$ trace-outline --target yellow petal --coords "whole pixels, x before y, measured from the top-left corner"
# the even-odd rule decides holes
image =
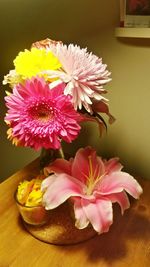
[[[51,51],[46,51],[48,50],[44,49],[31,48],[31,51],[30,51],[26,49],[25,50],[24,52],[20,52],[16,58],[15,57],[14,63],[17,74],[21,75],[23,79],[30,78],[33,76],[39,75],[42,71],[47,70],[55,70],[60,68],[62,66],[61,65],[58,59],[53,54]]]

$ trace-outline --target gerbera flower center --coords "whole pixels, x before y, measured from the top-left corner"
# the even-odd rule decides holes
[[[32,106],[31,105],[28,111],[29,115],[33,118],[31,119],[37,120],[43,122],[48,122],[54,118],[54,112],[53,107],[48,103],[45,102],[41,103],[37,103]]]

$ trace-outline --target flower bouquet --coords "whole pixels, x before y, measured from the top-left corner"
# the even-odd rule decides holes
[[[110,114],[109,109],[108,100],[103,96],[108,92],[102,87],[111,80],[110,73],[107,69],[107,65],[102,63],[102,59],[84,49],[72,44],[66,45],[59,41],[55,41],[47,39],[38,42],[33,43],[30,50],[26,49],[18,54],[14,61],[15,68],[8,73],[4,78],[3,84],[9,84],[11,89],[5,98],[6,104],[8,109],[5,119],[8,126],[8,138],[17,146],[31,147],[36,150],[42,149],[48,158],[42,162],[42,170],[44,174],[40,183],[40,187],[34,186],[35,180],[29,182],[25,181],[19,185],[17,193],[17,201],[24,199],[26,200],[21,205],[34,207],[35,203],[49,212],[48,220],[44,226],[38,228],[33,225],[37,224],[31,220],[31,211],[26,212],[28,219],[22,218],[27,222],[26,227],[33,235],[33,233],[41,239],[47,242],[60,244],[65,243],[76,243],[86,239],[92,236],[96,233],[100,234],[108,231],[113,221],[113,216],[112,203],[116,202],[120,205],[122,214],[130,205],[127,193],[137,199],[142,192],[142,188],[134,178],[127,173],[122,171],[122,166],[118,158],[113,158],[108,160],[104,159],[97,155],[95,150],[89,146],[79,149],[73,157],[66,159],[66,155],[63,151],[61,146],[62,142],[70,143],[77,138],[82,126],[82,122],[89,121],[97,123],[99,127],[100,133],[107,128],[107,124],[101,114],[107,114],[110,123],[114,122],[114,117]],[[60,226],[65,228],[65,235],[61,228]],[[57,225],[57,230],[53,227]]]

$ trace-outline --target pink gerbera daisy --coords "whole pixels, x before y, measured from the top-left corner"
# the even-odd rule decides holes
[[[36,77],[26,81],[24,85],[23,84],[19,84],[13,89],[13,93],[5,97],[6,103],[7,108],[8,106],[8,112],[6,115],[5,120],[8,122],[12,129],[13,138],[17,138],[23,146],[28,146],[37,150],[41,148],[46,148],[59,149],[61,138],[67,142],[71,142],[77,137],[80,130],[80,126],[78,123],[81,119],[80,115],[75,111],[73,106],[71,102],[71,96],[67,96],[63,94],[64,88],[64,83],[60,84],[50,90],[49,85],[45,82],[43,78]]]
[[[55,47],[51,46],[50,48],[55,54],[58,58],[62,65],[62,71],[53,71],[49,70],[45,72],[50,76],[48,77],[58,77],[67,84],[64,91],[66,95],[70,94],[73,98],[72,99],[75,109],[81,109],[83,105],[87,111],[92,113],[92,107],[91,109],[92,100],[96,99],[97,100],[101,100],[105,99],[102,95],[102,93],[107,92],[103,89],[103,85],[104,85],[111,80],[110,76],[110,72],[106,69],[107,65],[103,64],[101,59],[92,53],[88,53],[86,48],[82,50],[79,46],[71,44],[68,46],[58,43]]]

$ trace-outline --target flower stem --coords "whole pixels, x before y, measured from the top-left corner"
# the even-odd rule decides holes
[[[64,153],[62,147],[61,148],[56,150],[52,149],[48,149],[42,148],[40,156],[40,167],[43,168],[53,161],[58,158],[64,158]]]
[[[63,148],[62,150],[62,145],[58,151],[61,159],[62,157],[64,159],[65,158]]]

